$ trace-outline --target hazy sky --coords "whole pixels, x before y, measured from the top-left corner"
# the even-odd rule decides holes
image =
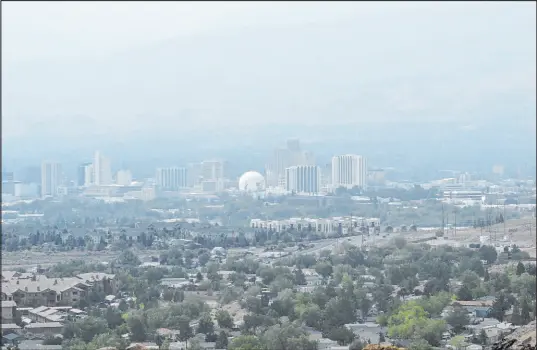
[[[113,133],[140,129],[133,126],[178,128],[206,124],[287,122],[307,123],[343,122],[389,118],[466,118],[471,115],[487,115],[491,111],[509,111],[510,106],[535,106],[535,2],[476,3],[460,2],[427,3],[397,2],[154,2],[2,2],[2,26],[3,132],[9,135],[71,131],[78,128],[86,134],[87,128]]]
[[[357,15],[365,18],[372,13],[382,13],[389,14],[401,10],[415,8],[423,9],[430,8],[432,4],[371,3],[335,2],[232,2],[190,2],[186,1],[174,2],[163,1],[141,2],[119,2],[109,1],[79,2],[75,1],[63,2],[7,2],[2,4],[3,48],[3,59],[7,61],[43,58],[75,57],[81,55],[97,56],[163,40],[205,32],[216,32],[222,29],[243,28],[267,25],[276,26],[339,20]]]

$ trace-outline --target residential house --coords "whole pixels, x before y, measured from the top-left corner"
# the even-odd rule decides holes
[[[14,345],[16,346],[21,336],[19,334],[13,333],[8,333],[10,334],[3,335],[2,338],[2,344],[5,345]]]
[[[308,327],[306,327],[307,332],[309,333],[308,337],[310,341],[317,341],[318,343],[318,350],[331,350],[331,348],[337,346],[337,342],[334,341],[323,337],[321,332],[320,332]]]
[[[22,328],[13,323],[2,323],[0,329],[1,327],[1,331],[2,335],[6,335],[10,333],[18,333],[21,329]]]
[[[489,316],[492,310],[493,300],[476,300],[474,301],[454,301],[451,303],[451,307],[456,306],[454,305],[459,305],[465,309],[471,314],[475,317],[480,318],[485,318]]]
[[[76,277],[66,278],[48,278],[43,275],[32,275],[30,279],[23,275],[11,274],[4,273],[2,282],[1,295],[2,301],[15,301],[17,305],[34,307],[41,306],[45,306],[49,307],[61,305],[73,305],[87,297],[90,290],[93,290],[107,294],[115,294],[117,290],[115,275],[100,273],[81,274]]]
[[[61,350],[63,346],[59,345],[44,345],[42,344],[42,340],[24,340],[20,342],[19,342],[17,346],[19,350]]]
[[[216,343],[214,342],[200,342],[200,348],[204,350],[216,350]]]
[[[370,340],[374,344],[378,344],[380,340],[380,333],[387,334],[387,329],[376,323],[366,322],[367,323],[362,323],[346,324],[345,327],[352,331],[355,334],[365,341]]]
[[[116,294],[118,290],[117,281],[115,274],[110,274],[99,272],[94,272],[92,273],[85,273],[77,275],[77,277],[87,283],[92,285],[94,290],[99,293],[104,293],[105,295]]]
[[[49,279],[44,276],[39,277],[35,276],[30,279],[21,279],[6,281],[2,282],[2,300],[13,300],[18,304],[16,305],[37,307],[42,305],[46,306],[67,305],[71,305],[75,303],[86,296],[87,291],[91,286],[84,283],[79,278],[65,278]]]
[[[28,325],[26,325],[24,329],[29,332],[35,334],[61,334],[63,329],[63,325],[61,323],[57,322],[49,322],[45,323],[32,323]]]
[[[145,343],[132,343],[125,349],[130,350],[158,350],[159,348],[159,346],[155,343],[147,342],[143,342]]]
[[[68,306],[66,307],[51,307],[42,306],[28,311],[28,317],[31,321],[39,323],[62,322],[69,318],[69,311],[72,308]]]
[[[165,338],[171,340],[169,341],[173,342],[177,340],[179,335],[179,331],[177,330],[172,330],[165,328],[160,328],[156,330],[156,332],[157,334]]]
[[[160,280],[160,284],[169,288],[184,289],[188,287],[193,284],[194,284],[191,280],[184,278],[163,278]]]
[[[2,323],[11,323],[15,317],[16,313],[17,304],[12,300],[1,301],[1,313]]]

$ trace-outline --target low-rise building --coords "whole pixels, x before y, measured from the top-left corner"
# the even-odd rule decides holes
[[[17,304],[12,300],[1,301],[1,313],[2,323],[11,323],[14,319],[16,314],[16,310]]]
[[[26,325],[24,329],[29,332],[35,334],[61,334],[63,329],[63,324],[59,322],[48,322],[46,323],[32,323],[28,325]]]
[[[117,290],[115,275],[100,273],[81,274],[75,277],[65,278],[48,278],[43,275],[33,275],[29,278],[23,275],[11,274],[4,271],[2,276],[1,301],[15,301],[17,305],[33,307],[44,306],[50,307],[57,306],[72,306],[81,300],[86,298],[90,290],[107,294],[115,294]]]

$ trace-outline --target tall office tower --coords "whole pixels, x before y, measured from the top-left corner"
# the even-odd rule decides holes
[[[110,159],[104,156],[98,151],[95,154],[93,166],[94,174],[94,185],[101,186],[108,185],[112,184],[112,176]]]
[[[116,174],[116,184],[122,186],[130,186],[132,182],[132,174],[130,170],[119,170]]]
[[[77,171],[77,186],[81,187],[87,185],[87,169],[88,167],[92,167],[92,163],[83,163],[78,166]],[[92,180],[88,179],[90,184]],[[93,174],[91,174],[91,177],[93,177]]]
[[[332,167],[331,162],[327,164],[323,165],[321,169],[321,187],[330,187],[332,184]]]
[[[332,157],[332,181],[334,188],[343,187],[348,188],[359,187],[363,189],[367,188],[367,163],[364,157],[357,155],[342,155]]]
[[[300,145],[300,141],[297,139],[291,139],[287,141],[287,148],[279,148],[274,151],[271,161],[266,166],[266,181],[268,186],[279,186],[280,183],[285,182],[286,174],[286,169],[293,166],[308,165],[315,165],[315,157],[312,152],[302,151]]]
[[[320,191],[321,183],[321,169],[317,166],[300,165],[298,166],[293,166],[286,169],[285,172],[286,181],[285,182],[286,190],[290,192],[301,193],[315,194]]]
[[[84,176],[84,182],[83,186],[87,187],[95,184],[95,176],[94,165],[91,163],[87,165],[84,170],[85,171]]]
[[[202,176],[201,174],[201,170],[202,168],[201,163],[189,163],[187,166],[187,187],[193,187],[199,185],[200,185]]]
[[[168,168],[158,168],[156,172],[156,183],[159,188],[163,190],[172,191],[178,190],[187,187],[187,169],[183,167],[170,167]]]
[[[62,182],[62,169],[61,164],[54,162],[43,162],[41,169],[41,196],[57,196],[57,191],[60,186]]]
[[[222,160],[210,160],[206,161],[203,161],[201,165],[201,175],[204,181],[212,181],[223,180],[226,176],[225,177],[226,171],[226,162]]]

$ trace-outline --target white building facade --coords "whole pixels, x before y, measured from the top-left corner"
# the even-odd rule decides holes
[[[340,230],[342,234],[358,233],[362,227],[367,227],[369,232],[371,228],[380,226],[380,218],[348,217],[333,217],[331,218],[318,218],[314,219],[310,218],[293,218],[282,220],[270,220],[252,219],[250,222],[250,227],[254,229],[264,229],[271,230],[275,232],[280,232],[288,230],[307,231],[315,232],[325,234],[337,234]]]
[[[302,166],[294,166],[290,167],[285,170],[285,188],[287,192],[310,194],[316,194],[320,192],[321,184],[321,169],[317,166],[306,165]]]
[[[58,188],[62,182],[62,169],[61,164],[54,162],[43,162],[41,170],[41,196],[56,196]]]
[[[187,187],[187,169],[184,167],[170,167],[166,168],[158,168],[156,174],[156,184],[159,189],[167,191],[175,191]]]
[[[112,177],[111,164],[110,159],[104,156],[103,156],[99,151],[95,152],[93,167],[94,173],[94,184],[98,186],[104,186],[112,184]]]
[[[116,175],[116,184],[122,186],[127,186],[131,185],[132,181],[132,173],[128,170],[119,170]]]
[[[341,155],[332,157],[332,182],[334,189],[340,187],[348,188],[359,187],[363,189],[367,188],[367,163],[364,157],[357,155]]]

